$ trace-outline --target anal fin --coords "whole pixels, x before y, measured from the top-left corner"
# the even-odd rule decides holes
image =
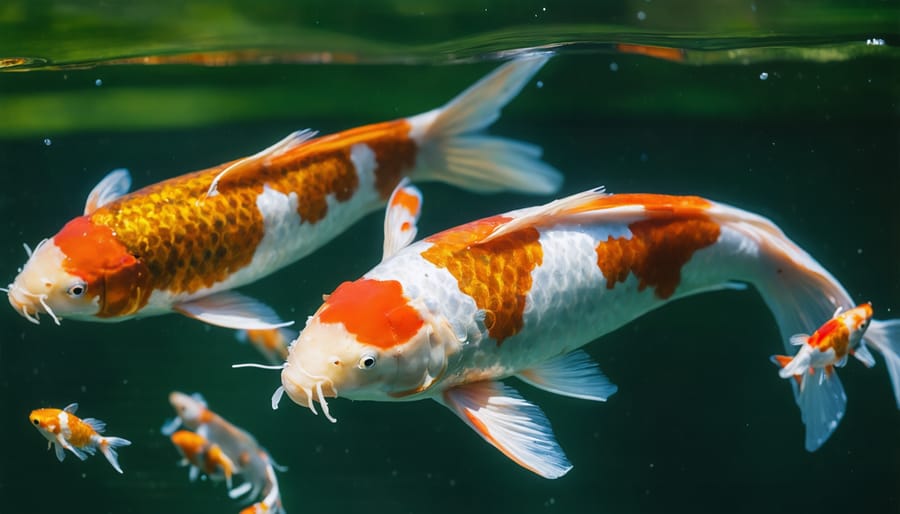
[[[518,464],[545,478],[559,478],[568,472],[572,466],[556,441],[548,420],[540,409],[522,398],[514,389],[499,382],[484,381],[450,388],[437,400],[455,413],[484,439]]]
[[[611,383],[607,377],[603,375],[598,366],[586,352],[578,350],[546,361],[537,367],[519,373],[517,377],[529,384],[549,392],[565,396],[596,401],[605,401],[617,391],[617,386]]]

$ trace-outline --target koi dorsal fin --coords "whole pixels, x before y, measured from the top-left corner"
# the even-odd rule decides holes
[[[79,406],[77,402],[73,402],[65,407],[63,410],[66,412],[70,414],[74,414],[77,410]]]
[[[479,243],[485,243],[498,238],[504,235],[512,233],[527,227],[545,226],[557,223],[562,219],[576,213],[585,212],[591,204],[599,199],[610,196],[601,185],[600,187],[553,201],[537,208],[524,210],[512,220],[499,226]]]
[[[383,261],[411,243],[417,234],[417,222],[421,213],[423,200],[421,192],[414,186],[409,185],[409,178],[404,178],[394,190],[388,202],[385,213],[384,232]]]
[[[129,171],[123,168],[112,170],[92,189],[87,199],[84,210],[84,215],[89,215],[98,208],[118,198],[127,193],[131,186],[131,179]]]
[[[206,194],[206,198],[215,196],[222,181],[226,176],[230,180],[237,180],[246,173],[254,173],[258,167],[267,165],[271,160],[291,151],[316,136],[319,132],[309,128],[293,132],[278,142],[253,155],[235,161],[220,172],[213,180]]]

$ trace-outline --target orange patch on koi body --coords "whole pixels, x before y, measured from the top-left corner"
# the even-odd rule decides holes
[[[408,300],[403,294],[402,284],[394,280],[384,281],[369,279],[361,279],[354,282],[344,282],[329,296],[319,315],[319,320],[324,323],[340,323],[362,343],[386,349],[405,343],[415,335],[424,323],[416,310],[408,304]]]
[[[438,234],[427,239],[434,244],[420,255],[429,262],[448,271],[456,278],[460,291],[472,298],[479,309],[485,311],[485,324],[489,334],[500,345],[505,339],[518,333],[523,327],[523,316],[527,294],[532,288],[532,271],[543,263],[543,250],[539,241],[539,231],[534,228],[527,228],[504,235],[485,243],[479,243],[498,226],[510,219],[505,217],[495,216],[464,225]]]
[[[625,281],[631,273],[639,280],[638,290],[642,291],[648,287],[653,287],[658,298],[667,299],[674,293],[681,280],[681,270],[696,251],[711,245],[717,241],[720,233],[719,225],[705,217],[675,219],[652,218],[629,224],[632,238],[609,238],[596,246],[597,264],[606,279],[608,289],[613,289],[617,283]]]

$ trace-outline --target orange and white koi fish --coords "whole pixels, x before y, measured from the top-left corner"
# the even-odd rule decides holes
[[[278,467],[265,449],[261,447],[251,434],[229,422],[209,409],[200,394],[188,395],[176,391],[169,394],[169,400],[178,415],[174,419],[166,423],[162,429],[163,435],[171,435],[182,425],[194,431],[209,443],[217,445],[228,459],[234,464],[233,472],[246,482],[228,492],[231,498],[237,498],[246,494],[249,499],[254,500],[261,495],[265,496],[261,503],[267,502],[268,508],[281,507],[281,500],[275,471]]]
[[[538,388],[566,396],[603,402],[617,390],[580,347],[669,302],[699,292],[755,286],[774,315],[790,352],[789,336],[815,325],[838,306],[849,308],[854,303],[839,282],[765,217],[698,197],[645,194],[609,195],[595,189],[543,205],[482,219],[433,235],[393,253],[358,280],[341,284],[315,313],[295,341],[281,372],[282,385],[272,398],[276,407],[284,391],[293,401],[314,411],[316,402],[332,421],[326,398],[384,401],[431,399],[447,407],[487,441],[522,466],[546,478],[559,478],[571,468],[542,411],[500,380],[514,376]],[[880,351],[888,361],[895,394],[900,403],[900,320],[872,321],[862,341]],[[829,406],[831,411],[812,414],[800,403],[808,434],[830,434],[841,416],[830,400],[819,399],[810,405]],[[833,395],[841,388],[807,380],[805,394],[812,398]]]
[[[131,178],[126,170],[114,170],[96,186],[89,196],[83,214],[69,222],[53,237],[40,243],[7,291],[12,308],[36,324],[43,313],[58,323],[65,318],[106,322],[176,312],[216,325],[239,329],[271,329],[284,325],[271,308],[230,290],[255,281],[315,251],[365,215],[383,206],[402,177],[445,182],[476,192],[515,191],[540,194],[555,192],[562,181],[559,172],[540,160],[540,147],[486,134],[482,131],[497,119],[502,108],[513,99],[549,58],[546,54],[533,54],[508,62],[440,108],[416,116],[360,127],[320,138],[311,130],[297,132],[255,155],[157,183],[127,195]]]
[[[53,444],[58,461],[63,461],[65,457],[64,450],[68,450],[81,460],[85,460],[88,455],[93,455],[98,448],[116,471],[121,474],[123,472],[118,462],[116,448],[131,445],[130,441],[117,437],[106,437],[101,435],[105,429],[105,422],[92,418],[81,419],[74,415],[78,407],[78,403],[73,403],[62,409],[46,408],[33,410],[28,417],[35,427],[48,441],[48,448]]]
[[[202,473],[214,480],[225,480],[228,488],[232,489],[232,477],[235,467],[232,461],[224,453],[218,445],[210,442],[202,436],[187,430],[179,430],[171,435],[171,441],[183,458],[183,465],[190,466],[189,477],[192,482]]]
[[[825,414],[826,418],[806,425],[811,428],[807,431],[806,447],[811,451],[816,449],[827,439],[833,427],[844,416],[846,397],[834,367],[844,367],[849,355],[853,355],[867,367],[873,367],[876,361],[863,342],[863,337],[872,319],[873,313],[871,305],[867,303],[845,311],[838,310],[832,318],[816,330],[812,335],[798,334],[791,337],[790,343],[800,349],[794,356],[774,355],[771,360],[780,367],[779,377],[795,379],[795,395],[803,413],[817,417]],[[828,392],[824,394],[808,394],[809,384],[813,381]]]

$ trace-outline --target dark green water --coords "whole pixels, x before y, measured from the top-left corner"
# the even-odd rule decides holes
[[[237,512],[241,505],[228,499],[222,484],[190,483],[160,425],[173,414],[165,398],[170,390],[200,391],[218,413],[252,432],[289,471],[279,474],[285,507],[290,513],[373,513],[900,512],[900,418],[883,362],[868,371],[854,360],[839,371],[849,399],[847,415],[825,446],[812,455],[803,449],[803,427],[789,388],[767,358],[782,348],[774,321],[755,291],[713,293],[673,303],[585,347],[620,389],[606,405],[563,398],[515,384],[546,412],[575,469],[558,481],[543,480],[511,463],[443,408],[431,402],[396,404],[332,401],[335,426],[286,401],[275,412],[268,405],[279,378],[275,372],[230,369],[235,362],[261,361],[251,346],[237,344],[231,333],[174,315],[115,324],[68,323],[34,326],[8,308],[0,310],[0,512]],[[697,194],[766,215],[831,271],[858,301],[871,301],[881,319],[900,317],[900,84],[889,19],[896,11],[873,4],[871,10],[837,10],[821,20],[835,44],[824,49],[853,49],[845,60],[800,58],[813,39],[777,46],[786,53],[703,64],[704,52],[681,63],[613,52],[608,30],[598,44],[563,48],[505,113],[491,132],[540,143],[546,159],[567,175],[563,195],[603,184],[611,191]],[[454,33],[359,31],[355,35],[392,42],[375,52],[380,57],[418,55],[416,64],[239,64],[224,67],[168,66],[106,66],[0,74],[0,177],[0,273],[9,281],[26,259],[21,243],[35,244],[81,212],[87,192],[112,167],[129,167],[136,187],[253,153],[296,129],[311,127],[326,132],[417,113],[438,106],[495,66],[496,61],[433,66],[451,54],[436,39],[477,62],[483,38],[491,52],[511,46],[488,25],[462,45],[459,22]],[[339,282],[360,276],[381,258],[381,216],[375,213],[312,256],[246,289],[288,318],[303,320]],[[119,452],[125,475],[118,476],[101,457],[58,463],[25,417],[31,409],[80,402],[80,414],[105,420],[110,434],[130,438],[134,445]],[[426,206],[419,233],[427,234],[471,219],[548,200],[516,195],[478,196],[444,185],[423,184]],[[660,24],[653,36],[634,28],[633,13],[642,9],[652,22],[656,3],[634,2],[581,23],[619,24],[624,41],[653,37],[658,45],[684,36],[685,26]],[[40,46],[35,35],[30,51],[9,52],[67,62],[89,60],[73,46]],[[866,19],[887,42],[882,53],[859,52]],[[737,26],[724,24],[716,39],[685,40],[685,47],[719,46]],[[537,23],[534,37],[555,41],[568,34]],[[75,38],[96,60],[122,56]],[[355,4],[355,28],[381,20]],[[815,30],[791,17],[791,29]],[[521,14],[507,5],[497,19]],[[576,19],[573,7],[550,6]],[[841,12],[847,16],[846,31],[837,30]],[[328,38],[311,46],[306,51],[328,47]],[[438,12],[422,22],[438,27]],[[138,44],[153,39],[136,31]],[[345,20],[334,12],[325,21]]]

